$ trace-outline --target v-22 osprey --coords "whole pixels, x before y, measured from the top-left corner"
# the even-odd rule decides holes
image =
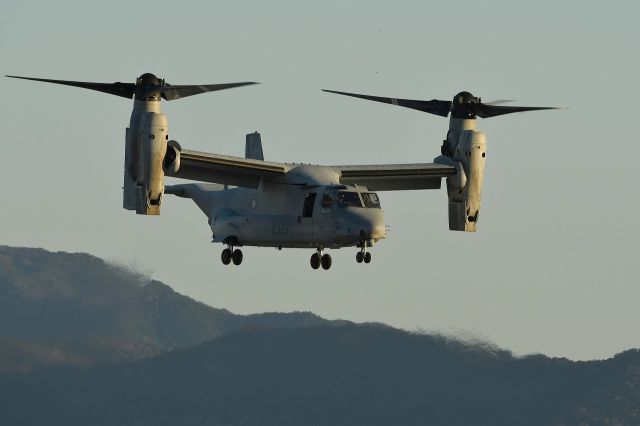
[[[468,92],[459,92],[451,101],[399,99],[325,90],[327,92],[395,105],[449,118],[449,129],[441,147],[441,154],[431,163],[323,166],[265,161],[260,136],[257,132],[246,135],[245,158],[183,149],[179,143],[170,139],[167,116],[161,112],[161,99],[169,101],[203,93],[254,84],[250,82],[203,85],[171,85],[152,74],[146,73],[137,78],[135,83],[96,83],[11,76],[6,76],[90,89],[134,100],[129,126],[126,130],[124,164],[123,207],[142,215],[159,215],[165,193],[192,199],[205,215],[212,232],[212,242],[224,244],[221,256],[222,263],[240,265],[244,259],[240,246],[313,249],[309,264],[314,269],[330,269],[333,261],[327,250],[355,246],[357,263],[371,263],[370,248],[387,235],[378,191],[440,189],[442,179],[446,178],[449,230],[475,232],[479,217],[487,150],[486,135],[476,129],[476,117],[486,118],[517,112],[556,108],[507,106],[484,102]],[[165,176],[198,182],[164,186]]]

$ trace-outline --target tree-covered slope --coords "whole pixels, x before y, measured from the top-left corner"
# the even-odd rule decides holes
[[[166,285],[87,254],[58,252],[54,253],[39,249],[0,246],[0,367],[0,371],[28,370],[35,366],[67,364],[80,365],[140,358],[160,353],[168,349],[191,346],[222,335],[248,325],[291,326],[323,324],[327,322],[312,313],[271,313],[246,316],[236,315],[224,309],[216,309],[177,293]]]
[[[640,351],[628,351],[608,361],[579,362],[536,356],[517,358],[505,351],[459,342],[438,336],[418,335],[379,325],[345,325],[283,329],[252,329],[230,334],[191,348],[178,350],[136,362],[85,369],[51,369],[30,374],[0,375],[0,397],[7,405],[4,415],[9,424],[77,424],[166,425],[175,424],[274,425],[508,425],[639,424]]]

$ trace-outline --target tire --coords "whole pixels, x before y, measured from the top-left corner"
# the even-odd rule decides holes
[[[327,253],[328,254],[324,254],[321,259],[322,268],[326,270],[330,269],[330,268],[332,264],[332,260],[331,256]]]
[[[242,262],[243,258],[243,254],[241,250],[239,249],[237,249],[233,251],[232,258],[234,264],[236,265],[240,265]]]
[[[367,264],[371,262],[371,254],[372,253],[368,252],[364,254],[364,259],[363,259],[366,264],[367,262]]]
[[[364,253],[360,252],[359,251],[356,255],[356,259],[357,263],[362,263],[364,258]]]
[[[310,262],[311,266],[314,270],[319,268],[320,266],[320,255],[319,257],[318,253],[314,253],[311,257]]]
[[[228,265],[231,261],[232,255],[231,250],[227,248],[225,248],[222,252],[221,256],[221,260],[224,265]]]

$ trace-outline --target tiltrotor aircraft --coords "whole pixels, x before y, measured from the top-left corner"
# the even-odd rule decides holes
[[[326,90],[330,92],[409,108],[445,117],[450,115],[448,132],[441,148],[441,154],[432,163],[324,166],[264,161],[260,136],[257,132],[246,135],[245,158],[187,150],[169,138],[167,117],[160,110],[161,99],[173,100],[197,94],[253,84],[249,82],[225,84],[173,86],[152,74],[147,73],[140,76],[135,83],[95,83],[8,76],[18,78],[85,88],[134,99],[129,126],[126,130],[124,164],[123,207],[143,215],[159,215],[164,193],[192,199],[207,217],[214,241],[226,245],[221,255],[222,264],[242,264],[242,246],[315,249],[310,261],[312,269],[331,268],[332,258],[325,250],[346,247],[357,247],[357,263],[371,262],[370,247],[387,235],[378,191],[440,189],[442,177],[447,179],[449,230],[475,232],[479,216],[487,149],[485,134],[476,130],[476,117],[487,118],[510,113],[554,108],[546,107],[519,107],[483,103],[469,92],[458,93],[451,101],[435,100],[423,101],[370,96]],[[200,182],[165,186],[164,176],[187,179]]]

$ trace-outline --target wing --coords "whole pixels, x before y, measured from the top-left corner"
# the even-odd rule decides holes
[[[177,172],[166,172],[167,176],[198,181],[253,188],[257,188],[261,179],[274,182],[284,183],[284,177],[288,167],[284,164],[209,153],[187,150],[181,150],[180,155],[180,166]]]
[[[439,189],[441,185],[441,178],[456,174],[455,166],[435,163],[419,163],[415,164],[362,165],[331,166],[341,173],[340,182],[344,184],[355,184],[364,186],[373,191],[409,190],[430,189]]]

